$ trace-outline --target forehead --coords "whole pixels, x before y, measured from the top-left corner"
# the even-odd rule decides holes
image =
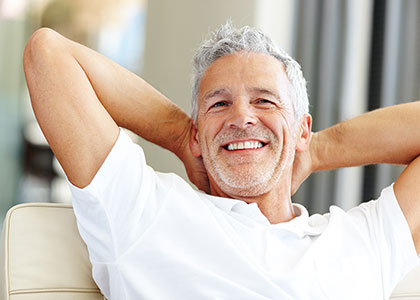
[[[282,98],[288,98],[290,85],[284,66],[280,61],[270,55],[258,53],[249,53],[239,52],[218,59],[207,69],[202,78],[199,89],[199,99],[201,99],[210,93],[220,89],[233,93],[247,91],[251,90],[255,91],[262,90],[268,90],[276,92]]]

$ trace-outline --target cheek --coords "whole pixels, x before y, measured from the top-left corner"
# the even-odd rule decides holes
[[[265,116],[264,118],[260,118],[260,120],[263,124],[266,127],[275,135],[281,138],[287,130],[288,125],[285,121],[285,119],[281,114],[277,113],[276,113],[269,116]]]
[[[278,140],[279,144],[290,144],[294,142],[295,132],[293,125],[293,120],[282,114],[277,113],[276,115],[271,118],[266,118],[262,123],[275,135]]]
[[[276,117],[276,121],[272,121],[273,126],[277,128],[278,132],[283,132],[283,134],[292,134],[294,131],[294,114],[288,111],[284,112],[278,113]]]
[[[204,151],[210,147],[215,136],[214,129],[211,125],[209,126],[205,125],[207,126],[203,126],[199,129],[198,136],[198,140],[201,148]],[[212,123],[207,123],[210,124]]]
[[[202,120],[199,124],[199,132],[201,132],[201,136],[203,137],[202,141],[207,140],[213,141],[216,136],[222,129],[224,124],[224,121],[220,119],[222,118],[210,117],[206,117],[208,118],[203,118]],[[200,125],[201,122],[201,126]]]

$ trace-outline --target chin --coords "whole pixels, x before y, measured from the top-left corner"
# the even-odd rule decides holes
[[[229,190],[223,191],[227,194],[231,195],[232,198],[253,198],[258,197],[267,193],[271,190],[270,189],[266,187],[263,188],[259,187],[253,187],[255,188],[241,189],[235,188],[231,188]]]
[[[219,187],[225,194],[229,195],[234,198],[237,197],[244,197],[248,198],[253,197],[257,197],[267,193],[275,186],[278,180],[279,176],[274,179],[271,175],[269,178],[265,178],[250,176],[251,177],[245,176],[246,177],[237,178],[234,181],[231,176],[228,180],[220,177],[215,181]]]
[[[257,197],[265,194],[276,188],[281,177],[286,167],[277,160],[263,162],[243,163],[238,163],[234,166],[223,161],[217,161],[203,157],[203,161],[210,179],[211,179],[218,190],[230,197],[235,198],[248,198]]]

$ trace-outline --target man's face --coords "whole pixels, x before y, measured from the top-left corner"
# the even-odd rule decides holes
[[[198,132],[196,139],[197,155],[201,154],[210,179],[211,186],[216,187],[230,196],[252,197],[261,195],[271,190],[285,173],[290,177],[295,150],[295,120],[293,106],[290,96],[290,84],[282,63],[269,55],[253,53],[238,53],[217,59],[206,71],[202,79],[199,91],[199,104],[197,124]]]

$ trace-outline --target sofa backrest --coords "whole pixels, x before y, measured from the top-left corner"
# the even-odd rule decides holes
[[[46,203],[33,203],[14,206],[10,209],[4,221],[0,253],[0,298],[7,300],[67,300],[71,299],[88,300],[103,300],[104,298],[92,278],[91,266],[86,246],[79,235],[73,210],[71,206]]]

